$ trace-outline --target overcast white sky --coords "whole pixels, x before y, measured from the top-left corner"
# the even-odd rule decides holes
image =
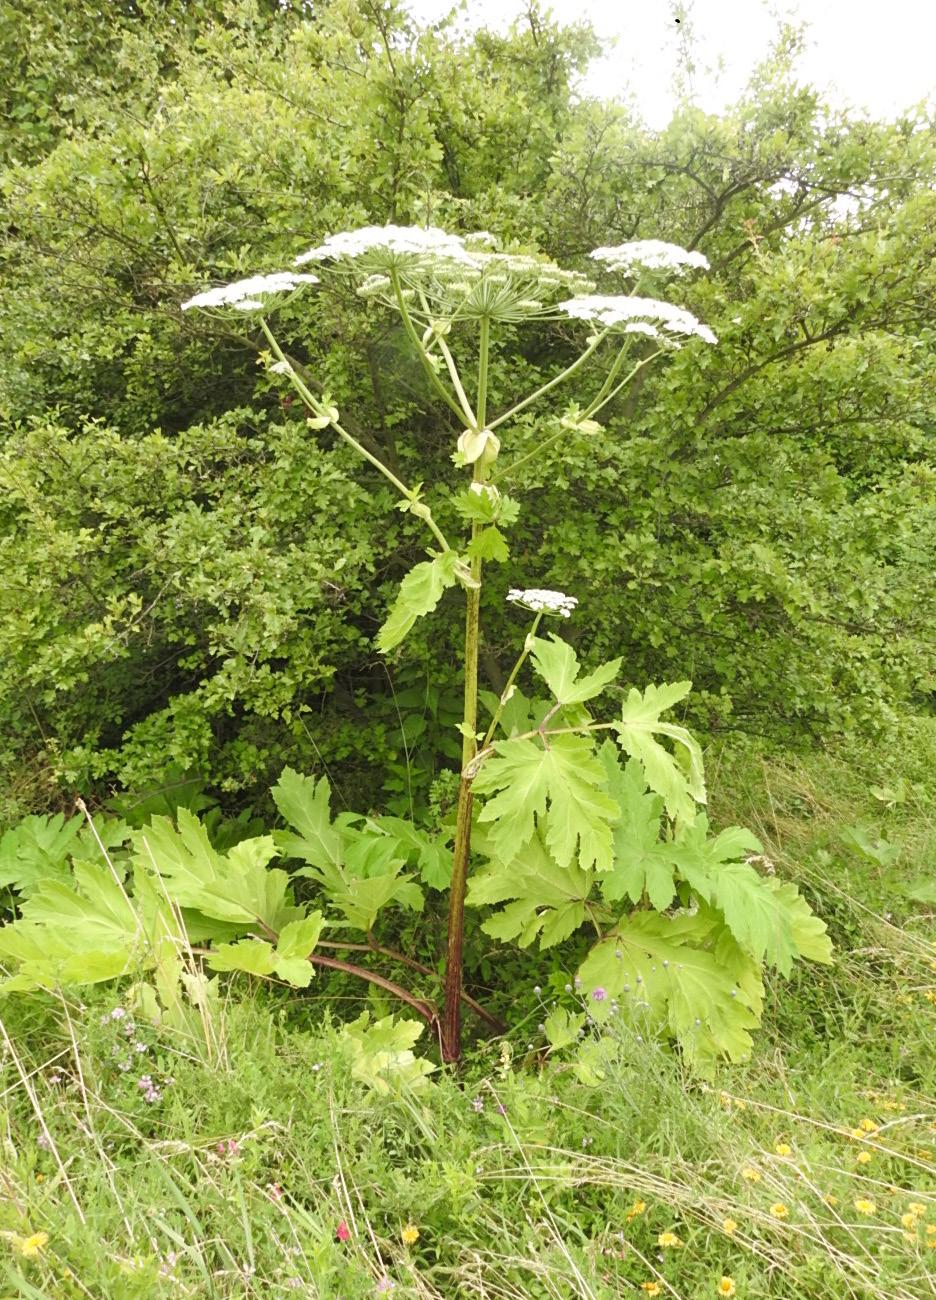
[[[765,52],[781,15],[808,22],[807,46],[799,65],[801,79],[819,86],[835,103],[867,108],[875,117],[887,117],[936,92],[936,0],[696,0],[687,7],[697,54],[693,88],[699,107],[716,112],[738,93],[751,70]],[[588,18],[607,47],[607,53],[594,63],[585,82],[585,91],[604,97],[633,94],[643,118],[656,129],[668,122],[673,102],[671,87],[680,35],[670,0],[551,0],[552,13],[563,23]],[[526,8],[522,0],[465,0],[466,17],[474,25],[503,29]],[[453,8],[452,0],[408,0],[408,7],[421,20],[436,20]]]

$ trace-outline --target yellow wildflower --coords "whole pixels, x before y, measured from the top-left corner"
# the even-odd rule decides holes
[[[923,1203],[915,1202],[908,1203],[908,1211],[917,1217],[924,1217],[926,1214],[926,1207]]]
[[[789,1213],[788,1207],[784,1203],[778,1202],[770,1205],[770,1213],[775,1217],[781,1219],[788,1217]]]
[[[866,1150],[861,1150],[856,1157],[856,1162],[859,1164],[867,1164],[873,1159],[873,1153]]]
[[[872,1134],[878,1132],[878,1127],[874,1121],[868,1118],[864,1118],[860,1121],[859,1128],[865,1133]]]
[[[734,1234],[738,1226],[737,1222],[730,1218],[725,1218],[722,1223],[722,1228],[726,1235],[731,1236]]]
[[[762,1176],[759,1170],[751,1166],[746,1166],[741,1171],[741,1176],[746,1180],[753,1183],[759,1182]]]
[[[779,1140],[775,1145],[774,1149],[777,1155],[784,1157],[789,1157],[792,1153],[792,1147],[787,1143]]]
[[[936,1235],[936,1224],[928,1223],[925,1227],[925,1231],[928,1236]]]
[[[929,989],[923,991],[923,995],[926,1000],[932,1003],[936,1003],[936,991]]]
[[[907,1212],[902,1215],[900,1220],[903,1227],[908,1230],[915,1229],[917,1224],[917,1218],[913,1213]]]
[[[632,1205],[626,1215],[626,1220],[629,1224],[634,1218],[641,1216],[646,1210],[646,1203],[642,1200],[636,1200]]]
[[[410,1223],[405,1226],[401,1232],[401,1239],[405,1245],[413,1245],[419,1239],[420,1233],[419,1228]]]
[[[855,1139],[859,1139],[863,1140],[866,1135],[864,1130],[860,1128],[856,1128],[850,1131],[850,1136]]]
[[[723,1275],[720,1280],[717,1286],[717,1295],[727,1297],[734,1297],[736,1293],[736,1285],[731,1276]]]
[[[853,1201],[854,1208],[859,1213],[866,1215],[873,1215],[876,1211],[876,1205],[874,1201],[866,1198],[858,1198]]]
[[[48,1233],[41,1231],[24,1238],[14,1234],[12,1238],[13,1247],[23,1257],[34,1257],[38,1256],[49,1240]]]
[[[660,1283],[654,1280],[643,1282],[640,1288],[649,1296],[655,1297],[660,1295],[662,1290]]]
[[[35,1176],[35,1180],[38,1185],[45,1181],[45,1174],[41,1173],[37,1173]]]
[[[673,1231],[664,1231],[658,1235],[658,1245],[663,1248],[674,1247],[680,1247],[682,1243],[678,1236]]]
[[[838,1204],[838,1198],[833,1194],[827,1194],[821,1199],[828,1205],[833,1207]]]

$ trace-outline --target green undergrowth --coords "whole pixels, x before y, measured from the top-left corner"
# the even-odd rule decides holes
[[[747,824],[759,835],[771,870],[797,881],[833,933],[837,962],[770,985],[764,1027],[750,1064],[722,1069],[711,1083],[692,1079],[672,1050],[622,1027],[592,1086],[542,1050],[552,984],[518,983],[512,1037],[477,1045],[459,1077],[436,1072],[423,1088],[380,1095],[354,1078],[316,986],[302,994],[236,977],[198,1040],[182,1040],[133,1018],[113,986],[78,1000],[34,995],[4,1002],[0,1092],[0,1296],[132,1300],[153,1297],[477,1297],[504,1298],[703,1297],[916,1300],[936,1293],[936,904],[922,900],[936,860],[933,721],[913,720],[887,752],[861,748],[782,757],[736,741],[709,750],[713,824]],[[347,1016],[388,1007],[348,997]]]

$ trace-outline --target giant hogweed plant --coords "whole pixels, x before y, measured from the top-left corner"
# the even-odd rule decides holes
[[[389,655],[450,588],[461,587],[465,599],[463,749],[451,843],[399,817],[331,814],[329,782],[285,770],[272,795],[289,829],[240,841],[223,854],[192,812],[155,818],[132,835],[132,849],[108,853],[120,830],[95,829],[97,853],[73,852],[72,865],[38,877],[29,845],[9,844],[2,882],[20,889],[20,918],[0,931],[0,954],[20,965],[6,987],[112,978],[149,967],[148,998],[164,1017],[186,1020],[180,989],[197,1009],[212,988],[189,963],[199,957],[214,971],[245,971],[305,987],[318,965],[361,977],[395,995],[437,1030],[443,1061],[460,1059],[463,1004],[503,1029],[462,987],[465,907],[488,909],[481,930],[504,942],[553,948],[585,927],[595,938],[575,980],[593,1022],[628,1016],[677,1038],[689,1060],[706,1069],[717,1056],[744,1057],[761,1013],[765,965],[788,973],[795,958],[830,961],[829,939],[794,885],[757,871],[758,840],[743,828],[709,831],[701,750],[688,730],[664,718],[690,691],[689,681],[619,690],[620,659],[583,673],[573,647],[543,626],[570,618],[577,598],[537,588],[510,591],[506,598],[533,617],[501,696],[478,691],[480,594],[487,569],[509,559],[509,530],[521,507],[505,488],[515,467],[550,445],[596,433],[600,412],[646,367],[672,347],[717,343],[713,332],[682,307],[638,293],[647,281],[708,265],[702,255],[652,240],[595,250],[591,256],[629,292],[596,295],[592,282],[541,257],[498,252],[489,234],[460,237],[435,229],[386,226],[337,234],[295,261],[353,281],[359,295],[397,314],[435,395],[459,422],[451,460],[465,478],[454,502],[464,526],[458,538],[442,530],[432,506],[439,485],[407,484],[346,428],[329,395],[313,392],[304,366],[286,354],[269,321],[273,308],[320,282],[308,270],[265,274],[196,294],[183,308],[249,316],[269,344],[264,361],[304,403],[310,431],[331,429],[392,484],[404,509],[426,526],[428,555],[405,575],[376,643]],[[585,324],[587,335],[573,362],[506,410],[492,411],[488,397],[493,335],[499,326],[560,319]],[[401,962],[426,981],[434,972],[380,942],[377,926],[389,908],[421,909],[426,888],[449,890],[443,1010],[372,967],[382,957]],[[413,1025],[357,1025],[361,1059],[398,1064],[419,1081],[423,1068],[412,1058]],[[511,459],[510,427],[528,408],[573,380],[580,400],[540,422],[540,443]],[[557,1007],[545,1025],[553,1049],[574,1043],[586,1015]],[[591,710],[615,690],[622,701],[614,718],[598,720]],[[295,902],[292,881],[312,880],[315,911]],[[544,693],[527,696],[518,683],[530,667]],[[277,857],[301,863],[291,874],[269,864]],[[478,358],[469,378],[458,355]]]

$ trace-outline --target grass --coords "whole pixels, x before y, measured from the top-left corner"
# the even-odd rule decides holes
[[[0,1296],[108,1300],[306,1296],[335,1300],[380,1295],[507,1300],[660,1296],[688,1300],[733,1293],[750,1300],[922,1299],[936,1294],[936,916],[903,892],[907,882],[932,874],[936,843],[932,797],[936,731],[931,722],[910,722],[888,757],[858,746],[799,757],[770,755],[736,742],[709,754],[714,823],[740,822],[756,830],[771,868],[800,882],[834,934],[837,965],[773,982],[753,1061],[704,1082],[687,1076],[673,1052],[623,1027],[597,1086],[586,1087],[567,1066],[543,1059],[535,1026],[552,994],[518,986],[512,1037],[479,1046],[458,1078],[439,1074],[420,1092],[382,1096],[352,1078],[321,1000],[240,982],[231,984],[203,1042],[194,1044],[112,1012],[125,1007],[112,987],[77,998],[25,997],[4,1002],[0,1077]]]

